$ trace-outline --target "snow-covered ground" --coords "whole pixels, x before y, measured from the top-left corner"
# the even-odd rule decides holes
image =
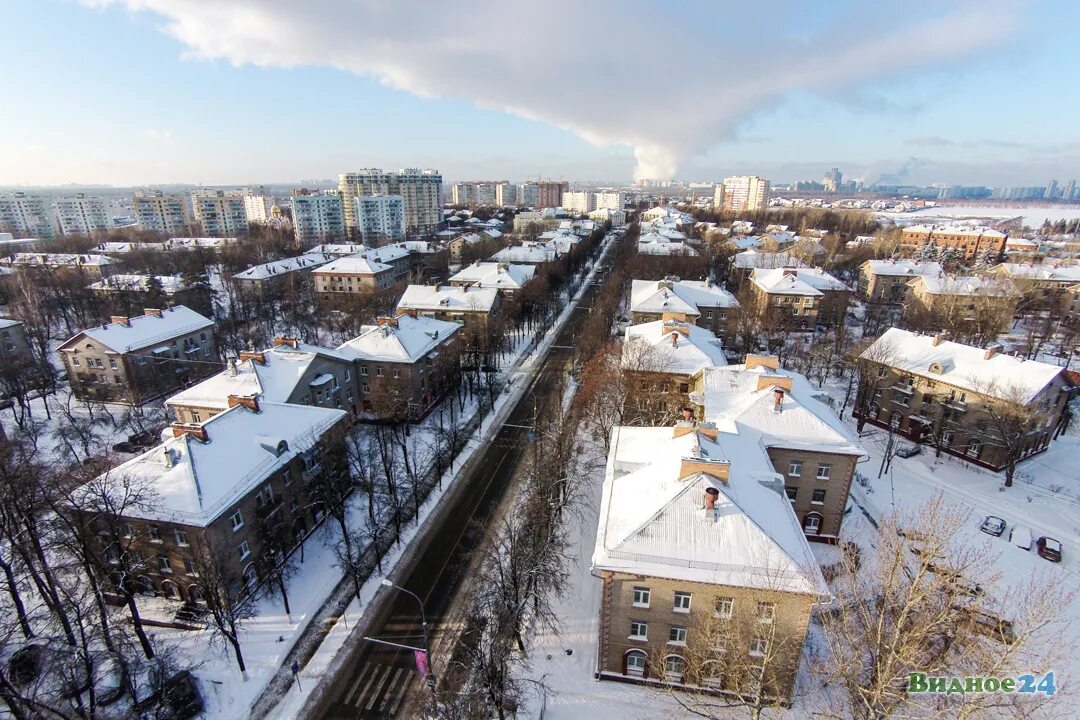
[[[901,226],[926,223],[945,223],[967,220],[995,221],[1023,217],[1023,225],[1033,228],[1040,228],[1045,221],[1071,220],[1080,218],[1080,206],[1039,205],[1010,206],[989,204],[987,205],[962,205],[929,207],[910,212],[882,212],[874,213],[877,217],[890,220]]]

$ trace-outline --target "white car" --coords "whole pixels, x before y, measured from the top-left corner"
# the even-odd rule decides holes
[[[1016,546],[1024,550],[1030,550],[1032,543],[1032,535],[1030,529],[1022,525],[1014,525],[1009,536],[1010,542]]]

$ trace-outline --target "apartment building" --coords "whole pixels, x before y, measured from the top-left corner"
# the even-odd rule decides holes
[[[450,277],[448,281],[451,286],[474,287],[495,289],[504,295],[509,297],[523,289],[535,276],[537,266],[478,261],[463,268],[457,273]]]
[[[451,322],[462,322],[466,330],[479,330],[486,327],[499,310],[502,300],[499,291],[493,288],[469,287],[442,285],[408,285],[396,306],[398,314],[410,311],[422,317],[428,317]]]
[[[814,606],[828,596],[828,589],[783,490],[783,484],[762,453],[746,452],[745,439],[710,425],[685,422],[672,427],[614,427],[608,458],[591,569],[602,585],[596,672],[599,680],[676,684],[709,693],[743,695],[759,688],[781,703],[790,697]]]
[[[998,417],[1009,414],[1022,415],[1026,434],[1020,447],[1013,447],[1017,457],[1027,457],[1047,449],[1066,406],[1068,384],[1063,367],[1003,354],[997,344],[981,348],[950,341],[944,334],[924,335],[891,327],[860,356],[876,368],[866,375],[864,392],[871,396],[868,407],[855,410],[865,421],[880,427],[890,427],[914,441],[932,443],[946,453],[999,472],[1009,464],[1010,454],[987,408],[994,408]]]
[[[305,276],[333,261],[335,257],[328,254],[309,252],[301,255],[252,266],[232,276],[231,281],[239,292],[250,296],[263,295],[281,288],[287,278]]]
[[[906,300],[909,282],[920,276],[939,277],[945,272],[938,262],[918,262],[910,260],[885,259],[887,260],[868,260],[860,265],[857,292],[861,300],[876,304],[900,305]]]
[[[914,225],[903,228],[900,243],[912,249],[926,243],[932,243],[937,246],[953,248],[961,251],[965,261],[970,262],[980,254],[988,252],[996,257],[1004,253],[1008,235],[994,229],[981,226],[947,225],[942,226],[922,225]]]
[[[205,190],[192,192],[192,202],[195,221],[199,223],[205,235],[211,237],[231,237],[247,235],[249,229],[246,204],[244,196],[237,192],[229,192],[218,190]]]
[[[507,185],[506,181],[467,181],[457,183],[452,186],[452,195],[451,200],[453,205],[470,207],[485,206],[492,206],[498,204],[497,194],[499,187]],[[504,188],[503,193],[507,193]]]
[[[33,362],[33,355],[26,332],[24,323],[19,320],[7,318],[0,318],[0,360],[5,367],[12,367],[25,366]]]
[[[84,516],[87,532],[101,539],[104,554],[124,567],[139,590],[173,600],[199,604],[207,593],[198,569],[210,552],[223,562],[221,572],[243,592],[253,591],[259,582],[258,568],[267,553],[287,552],[304,540],[325,516],[309,492],[322,474],[336,471],[347,414],[342,410],[261,401],[255,397],[233,397],[225,410],[198,425],[173,424],[172,435],[160,445],[115,468],[99,484],[126,479],[147,485],[155,492],[154,504],[127,508],[119,528],[107,526],[97,514]],[[264,538],[283,535],[285,547],[266,547]]]
[[[551,246],[538,242],[524,242],[519,245],[511,245],[501,249],[490,257],[489,261],[497,263],[538,265],[553,262],[559,258],[561,253],[554,245],[554,239]],[[575,235],[574,242],[579,242]]]
[[[922,327],[949,327],[960,333],[970,333],[976,336],[996,335],[1007,327],[1016,310],[1020,295],[1010,280],[994,277],[936,275],[914,277],[908,284],[908,296],[904,306],[904,317],[909,326]]]
[[[216,344],[214,322],[183,305],[166,309],[145,309],[144,315],[136,317],[113,316],[110,323],[80,331],[58,347],[74,396],[80,400],[110,402],[138,405],[170,393],[197,379],[220,370]]]
[[[632,280],[630,301],[631,319],[635,325],[662,320],[673,319],[689,322],[712,333],[722,344],[726,338],[733,336],[739,304],[733,295],[708,279],[703,281],[682,280],[674,275],[661,280]]]
[[[508,207],[517,204],[517,186],[511,183],[503,181],[497,184],[495,190],[495,204],[501,207]]]
[[[90,236],[110,229],[110,223],[104,201],[99,197],[87,196],[83,193],[78,193],[74,196],[58,198],[55,204],[56,215],[62,235],[79,235]]]
[[[113,273],[114,261],[104,255],[92,254],[58,253],[29,253],[19,252],[1,262],[15,271],[32,272],[36,270],[45,271],[53,274],[70,276],[77,275],[92,280],[99,280]]]
[[[562,220],[552,209],[549,208],[542,211],[525,211],[517,213],[514,217],[513,229],[515,233],[521,233],[527,230],[531,226],[535,226],[542,231],[557,228],[560,224]]]
[[[602,224],[610,222],[612,227],[619,227],[625,225],[627,217],[625,211],[621,210],[616,210],[605,207],[590,212],[588,216],[591,220],[599,224]]]
[[[346,198],[374,195],[397,195],[403,199],[406,233],[415,234],[435,232],[442,220],[442,177],[438,170],[428,169],[403,169],[396,172],[389,172],[374,168],[339,174],[339,192]],[[350,233],[360,232],[358,215],[355,204],[346,203],[344,217],[346,228]]]
[[[662,423],[668,418],[678,416],[679,409],[685,406],[693,376],[704,368],[728,365],[721,341],[709,331],[685,321],[672,318],[628,326],[625,330],[621,353],[620,366],[625,374],[632,399],[629,405],[634,408],[637,422],[648,424]]]
[[[47,210],[45,197],[37,195],[31,195],[21,192],[0,195],[0,232],[11,233],[15,239],[29,238],[50,239],[54,237],[54,230],[50,213]]]
[[[412,266],[412,253],[396,244],[379,248],[369,248],[360,255],[341,257],[313,271],[317,292],[330,294],[339,293],[363,293],[385,289],[407,280]]]
[[[851,294],[850,289],[840,281],[822,270],[814,268],[783,268],[767,269],[755,268],[750,275],[750,285],[756,297],[765,326],[771,329],[782,329],[792,331],[812,331],[820,324],[830,327],[843,322]]]
[[[305,248],[315,244],[339,241],[346,238],[345,208],[355,207],[354,203],[343,203],[342,195],[335,193],[313,194],[306,190],[292,191],[290,198],[295,235],[298,245]]]
[[[135,193],[132,199],[132,212],[139,230],[156,232],[167,235],[183,235],[188,232],[191,225],[191,219],[185,197],[179,194],[165,194],[159,191],[143,191]]]
[[[273,208],[276,208],[274,197],[264,194],[245,191],[242,196],[248,225],[255,224],[265,225],[270,223],[273,218]]]
[[[540,209],[562,207],[562,194],[569,189],[569,183],[565,181],[529,181],[518,185],[518,205]]]
[[[570,213],[579,214],[586,214],[596,209],[595,200],[596,202],[595,194],[587,190],[575,191],[566,190],[562,195],[562,207]]]
[[[359,414],[356,376],[353,360],[337,350],[303,343],[296,338],[276,336],[271,347],[261,351],[242,351],[237,358],[227,358],[225,370],[170,397],[166,402],[166,406],[178,423],[198,425],[232,407],[230,398],[258,398],[260,402],[297,404],[348,411],[353,419]]]
[[[714,195],[714,203],[717,196],[721,199],[721,205],[716,207],[725,210],[735,212],[750,212],[763,211],[768,206],[770,185],[767,179],[756,176],[732,176],[724,178]]]
[[[1002,263],[985,270],[982,274],[988,277],[995,277],[1009,281],[1020,294],[1023,305],[1028,311],[1051,310],[1055,315],[1062,312],[1070,303],[1069,289],[1080,282],[1080,265],[1059,263]]]
[[[359,335],[336,349],[355,363],[361,416],[367,419],[407,418],[414,421],[423,418],[446,392],[448,372],[456,363],[458,338],[462,324],[421,316],[410,310],[393,317],[378,318],[376,326],[366,326]]]
[[[404,200],[400,195],[372,195],[353,198],[358,224],[358,230],[364,243],[371,245],[378,245],[403,241],[406,235]]]
[[[626,195],[622,191],[610,190],[601,190],[593,193],[593,210],[609,209],[615,211],[622,211],[626,203]]]

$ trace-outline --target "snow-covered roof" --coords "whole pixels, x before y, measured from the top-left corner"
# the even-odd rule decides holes
[[[306,251],[305,254],[317,254],[338,256],[351,255],[363,252],[367,249],[365,245],[361,244],[319,244]]]
[[[483,241],[483,239],[478,233],[468,233],[459,237],[455,238],[454,242],[465,244],[477,244]]]
[[[112,264],[113,260],[103,255],[93,254],[49,253],[25,253],[16,253],[8,262],[12,265],[35,265],[49,267],[105,266]]]
[[[998,352],[987,360],[985,349],[944,340],[934,346],[934,337],[896,328],[890,328],[861,354],[863,358],[880,362],[903,371],[1001,399],[1021,399],[1028,403],[1063,371],[1062,367],[1032,360],[1027,360]],[[1020,398],[1012,398],[1014,390],[1019,391]],[[942,372],[934,372],[929,368],[932,364]]]
[[[366,326],[358,336],[339,346],[338,351],[357,360],[383,361],[405,363],[413,363],[425,356],[461,328],[461,324],[420,316],[416,318],[404,313],[392,321],[376,326]]]
[[[980,296],[1002,297],[1014,293],[1014,288],[1008,280],[994,277],[960,276],[952,276],[951,275],[922,275],[912,281],[908,285],[915,285],[922,283],[927,293],[935,295]]]
[[[235,374],[227,369],[170,397],[165,404],[171,406],[188,406],[223,409],[228,407],[228,395],[257,396],[269,402],[287,402],[310,366],[320,355],[348,362],[352,359],[333,349],[298,343],[294,349],[291,345],[281,345],[261,351],[266,363],[250,360],[236,361]]]
[[[931,275],[936,276],[944,272],[940,262],[919,262],[912,260],[879,260],[872,259],[865,262],[863,266],[871,274],[881,276],[906,276]]]
[[[734,267],[741,269],[766,268],[804,268],[809,267],[806,263],[786,252],[760,252],[752,248],[734,255]]]
[[[409,250],[401,246],[401,244],[394,244],[373,248],[369,248],[364,251],[363,255],[371,261],[386,264],[390,264],[400,259],[408,257]]]
[[[847,286],[837,279],[822,270],[814,268],[755,268],[752,273],[751,280],[766,292],[772,294],[789,294],[807,296],[821,295],[824,291],[839,290],[848,290]]]
[[[551,262],[558,258],[558,252],[555,248],[551,248],[539,245],[509,246],[500,250],[489,258],[491,262],[537,264]]]
[[[985,226],[977,225],[945,224],[947,225],[912,225],[904,228],[904,233],[923,234],[949,234],[975,236],[991,238],[1003,238],[1006,234]]]
[[[5,329],[24,324],[23,321],[15,319],[9,318],[0,318],[0,329]]]
[[[169,295],[189,288],[180,275],[157,275],[153,276],[138,274],[113,274],[107,278],[89,285],[89,289],[104,291],[149,291],[152,278],[158,282],[162,292]]]
[[[700,314],[700,308],[725,308],[738,306],[738,302],[732,294],[709,280],[703,281],[682,280],[672,277],[661,281],[645,280],[633,280],[631,290],[631,312],[659,313],[670,312],[677,313]]]
[[[209,440],[204,442],[189,435],[173,438],[110,471],[110,475],[150,482],[157,496],[152,507],[141,508],[131,516],[205,526],[224,513],[231,512],[237,502],[298,455],[310,449],[333,425],[347,416],[343,410],[260,401],[258,413],[239,404],[202,423]],[[279,456],[282,440],[286,446]]]
[[[463,268],[450,278],[450,282],[460,282],[474,284],[481,287],[511,290],[520,289],[535,277],[536,267],[532,265],[509,264],[490,262],[477,262]]]
[[[1080,265],[1055,265],[1047,263],[1039,264],[1004,263],[995,267],[998,272],[1015,279],[1034,280],[1069,283],[1080,282]]]
[[[408,285],[397,305],[398,310],[412,309],[424,311],[429,310],[491,312],[498,296],[498,290],[491,288],[452,286]]]
[[[353,255],[339,258],[317,269],[313,274],[348,274],[371,275],[392,270],[391,266],[368,258],[361,255]]]
[[[128,324],[112,323],[85,329],[64,343],[61,348],[67,347],[81,336],[89,337],[118,353],[130,352],[186,334],[214,326],[214,322],[182,304],[160,311],[160,315],[152,314],[128,318]]]
[[[729,239],[728,243],[741,251],[761,247],[762,243],[759,237],[751,236],[737,236]]]
[[[265,280],[273,277],[295,272],[310,270],[325,265],[334,259],[333,255],[318,253],[306,253],[299,256],[274,261],[254,266],[234,275],[234,279],[238,280],[255,281]]]
[[[439,252],[439,247],[436,243],[422,240],[408,240],[395,243],[394,246],[402,249],[411,254],[433,254]]]
[[[692,429],[677,438],[674,428],[615,427],[612,432],[612,448],[608,458],[592,564],[594,569],[737,587],[749,587],[816,595],[827,595],[827,588],[778,476],[764,453],[721,430],[715,441]],[[705,510],[705,490],[718,492],[714,511]],[[710,464],[721,474],[724,463],[729,463],[727,482],[708,472]],[[703,469],[681,476],[684,458]]]
[[[622,366],[628,369],[686,375],[690,375],[705,367],[722,366],[727,364],[721,342],[713,333],[689,323],[673,320],[659,320],[627,327],[622,350]]]

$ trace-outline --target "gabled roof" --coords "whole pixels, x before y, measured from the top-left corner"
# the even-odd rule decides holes
[[[935,346],[933,336],[919,334],[897,328],[891,328],[862,353],[862,357],[880,362],[900,370],[962,388],[1004,399],[1020,399],[1028,403],[1053,381],[1064,370],[1058,366],[998,353],[987,359],[985,349],[944,340]],[[934,365],[942,372],[931,372],[930,364]],[[1014,388],[1019,392],[1020,398],[1012,398]]]
[[[462,311],[480,311],[490,313],[498,297],[498,290],[493,288],[453,286],[408,285],[397,305],[398,309]]]
[[[991,277],[938,275],[922,275],[913,279],[908,285],[912,286],[923,285],[927,293],[935,295],[1004,297],[1013,293],[1014,289],[1011,283],[1006,279]]]
[[[705,367],[723,366],[728,364],[720,341],[713,333],[689,323],[672,320],[659,320],[627,327],[622,350],[622,365],[626,369],[686,375],[690,375]]]
[[[608,458],[592,565],[597,569],[705,583],[822,595],[828,591],[778,476],[772,468],[765,453],[722,431],[714,441],[693,430],[677,438],[672,428],[615,427],[612,432],[612,448]],[[730,463],[729,481],[725,482],[703,470],[679,478],[683,457],[707,464],[718,461]],[[705,489],[718,491],[715,512],[704,509]]]
[[[538,245],[521,246],[509,246],[497,252],[488,259],[494,262],[536,264],[551,262],[557,259],[559,254],[556,249]]]
[[[359,336],[341,345],[337,350],[349,357],[362,361],[383,361],[403,363],[413,363],[427,355],[461,328],[459,323],[424,317],[414,317],[404,314],[385,324],[365,327]]]
[[[160,445],[110,471],[109,475],[149,481],[157,496],[152,507],[142,508],[131,516],[205,526],[224,513],[232,511],[237,502],[295,457],[311,448],[328,429],[347,416],[343,410],[260,401],[258,413],[238,404],[201,424],[210,439],[205,443],[188,435],[168,439]],[[285,444],[283,453],[277,455],[282,440]]]
[[[815,268],[775,268],[771,269],[755,268],[752,273],[751,280],[769,294],[788,294],[808,296],[816,296],[830,290],[848,290],[847,286],[829,274]]]
[[[805,268],[809,267],[805,262],[791,255],[787,252],[760,252],[752,248],[734,255],[734,267],[742,269],[765,268]]]
[[[536,272],[535,266],[518,264],[507,264],[491,262],[477,262],[463,268],[449,279],[450,282],[466,282],[482,287],[510,290],[520,289],[534,277]]]
[[[182,305],[160,311],[162,315],[147,315],[131,317],[128,324],[112,323],[85,329],[62,344],[59,349],[64,349],[86,337],[93,339],[115,352],[122,353],[130,352],[169,340],[175,337],[215,326],[215,322]]]
[[[911,260],[884,260],[872,259],[866,261],[862,267],[866,268],[869,273],[880,276],[906,276],[931,275],[936,276],[945,272],[939,262],[919,262]]]
[[[1004,263],[995,267],[991,271],[1016,279],[1052,281],[1066,283],[1080,282],[1080,265],[1055,265],[1047,263],[1039,264]]]
[[[157,281],[162,292],[166,294],[173,294],[184,290],[188,288],[181,275],[157,275],[153,276],[138,274],[113,274],[102,280],[89,285],[88,289],[103,291],[150,291],[151,278]]]
[[[315,270],[313,274],[349,274],[372,275],[392,270],[390,265],[375,261],[360,255],[339,258]]]
[[[675,277],[664,280],[633,280],[631,290],[631,311],[656,313],[671,312],[679,313],[700,314],[700,308],[717,308],[738,307],[738,302],[732,294],[709,280],[703,281],[681,280]]]
[[[294,272],[310,270],[325,265],[334,259],[334,255],[310,252],[302,255],[253,266],[241,272],[234,275],[234,279],[243,280],[265,280],[269,278]]]

